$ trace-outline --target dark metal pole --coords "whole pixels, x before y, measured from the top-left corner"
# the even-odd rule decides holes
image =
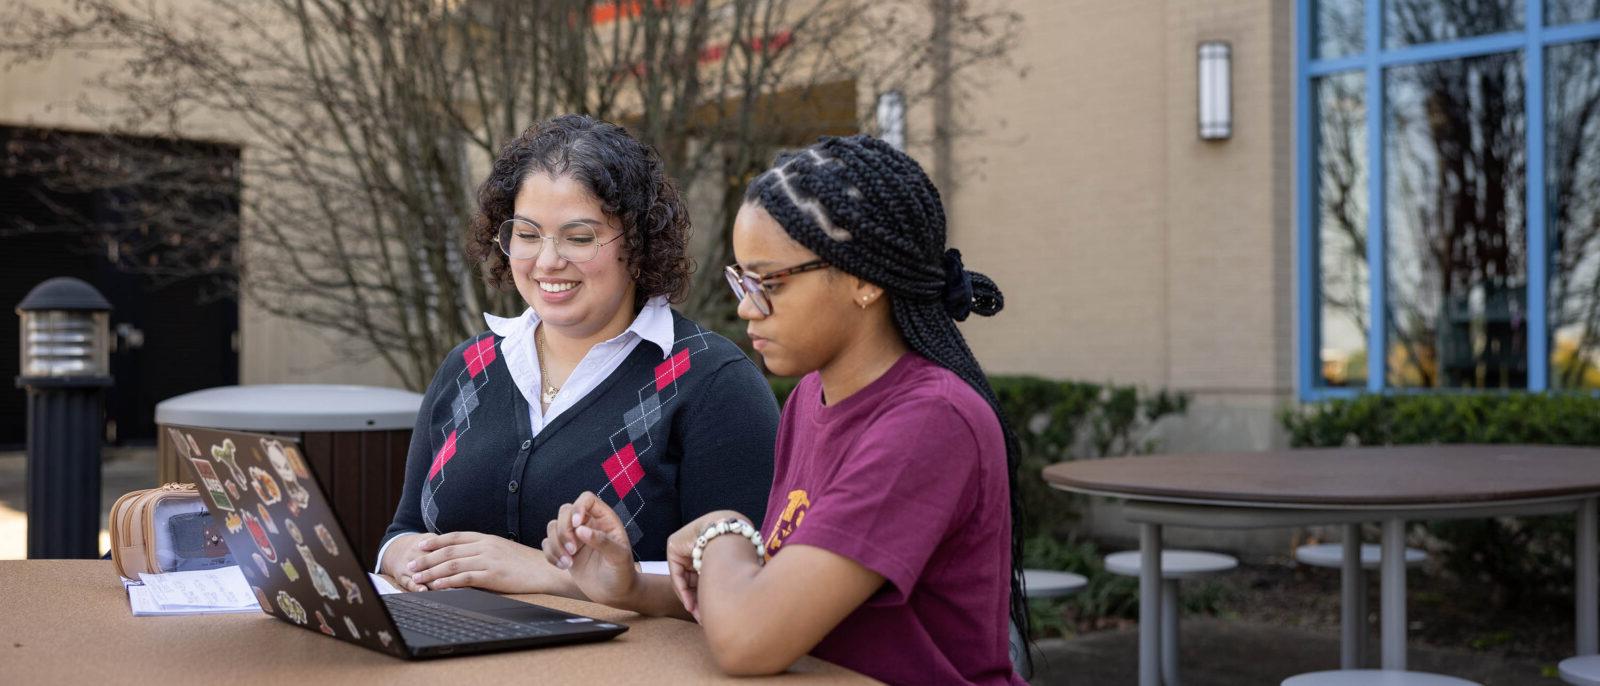
[[[21,373],[15,384],[27,391],[28,558],[99,558],[102,448],[104,430],[104,390],[113,383],[109,375],[109,302],[89,284],[76,278],[56,277],[37,285],[15,308],[21,319]]]
[[[27,386],[28,403],[27,472],[28,476],[27,525],[28,545],[27,554],[30,559],[53,558],[91,559],[100,557],[98,535],[100,528],[102,465],[101,445],[104,431],[103,386],[33,382]]]

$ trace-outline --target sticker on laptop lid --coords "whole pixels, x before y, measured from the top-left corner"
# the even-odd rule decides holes
[[[389,632],[385,630],[379,630],[378,635],[379,639],[383,647],[387,648],[393,640]]]
[[[228,468],[231,476],[241,489],[249,486],[244,473],[237,464],[236,455],[236,446],[229,438],[225,438],[220,445],[211,446],[211,454],[214,459]]]
[[[315,589],[319,595],[334,600],[340,600],[341,597],[331,577],[325,568],[316,561],[309,546],[296,544],[296,548],[301,556],[313,583]]]
[[[314,612],[314,616],[319,625],[319,630],[323,633],[329,636],[335,636],[334,630],[327,622],[321,610],[319,610]]]
[[[191,457],[196,458],[202,457],[204,453],[202,453],[192,434],[185,434],[184,437],[189,449]]]
[[[210,461],[200,458],[190,458],[191,463],[216,507],[221,510],[234,511],[235,508],[226,491],[221,480],[215,471]]]
[[[306,624],[307,615],[304,608],[300,602],[283,590],[278,590],[276,597],[278,606],[284,615],[296,623],[302,625]]]
[[[227,531],[232,534],[238,534],[243,528],[242,521],[238,514],[231,512],[226,516],[224,521]]]
[[[226,480],[224,483],[225,489],[231,498],[236,501],[241,499],[241,492],[232,480]]]
[[[290,444],[282,447],[284,453],[290,464],[292,469],[298,478],[307,479],[311,478],[307,464],[296,446]]]
[[[284,445],[279,441],[262,438],[261,442],[269,461],[282,483],[282,489],[289,499],[288,506],[292,516],[297,516],[309,503],[309,492],[298,482],[294,468],[286,454]]]
[[[263,524],[269,533],[275,535],[279,534],[279,529],[273,520],[271,515],[264,505],[257,503],[257,511],[260,515]]]
[[[331,555],[335,557],[339,555],[339,549],[331,533],[324,524],[319,523],[314,525],[314,532],[325,550]]]
[[[261,522],[254,514],[247,511],[242,514],[245,528],[249,531],[253,541],[267,561],[276,562],[278,558],[276,551],[268,535]]]
[[[264,505],[273,505],[282,501],[282,493],[277,482],[267,471],[252,465],[249,469],[249,477],[252,489]]]
[[[343,619],[348,630],[352,637],[357,639],[361,639],[361,634],[357,626],[353,620],[349,615],[345,615]]]
[[[284,528],[297,545],[304,545],[304,539],[299,527],[291,519],[285,518],[283,524]]]
[[[297,568],[293,565],[292,561],[284,560],[280,565],[289,581],[293,582],[299,580],[299,573]]]
[[[359,585],[353,582],[347,577],[340,575],[338,579],[345,592],[345,602],[352,604],[364,604],[364,598]]]
[[[263,590],[259,587],[255,586],[250,586],[255,595],[259,605],[264,612],[268,614],[273,614],[274,610],[268,598]]]
[[[252,552],[251,557],[259,568],[264,576],[270,576],[270,569],[265,559],[258,552]]]

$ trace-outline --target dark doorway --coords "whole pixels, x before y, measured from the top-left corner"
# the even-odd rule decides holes
[[[0,302],[9,310],[36,284],[54,276],[75,276],[93,284],[113,304],[111,370],[115,381],[106,398],[108,444],[154,442],[154,407],[161,400],[197,389],[238,383],[236,268],[239,184],[237,147],[211,143],[100,135],[0,126]],[[0,315],[0,446],[18,447],[25,442],[26,395],[14,386],[19,360],[18,318],[10,311]]]

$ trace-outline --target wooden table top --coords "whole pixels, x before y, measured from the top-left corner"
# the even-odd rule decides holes
[[[548,596],[517,596],[557,609],[630,625],[627,633],[605,642],[424,661],[404,661],[288,625],[261,613],[240,614],[132,617],[125,591],[108,560],[13,560],[0,564],[0,681],[20,684],[99,683],[224,684],[243,683],[304,684],[479,683],[639,684],[710,683],[735,681],[716,670],[699,625],[670,618],[648,618],[590,603]],[[807,656],[777,680],[786,684],[874,683],[869,678]]]
[[[1135,499],[1241,503],[1275,507],[1418,507],[1479,504],[1600,495],[1600,448],[1514,445],[1414,445],[1406,446],[1301,449],[1240,453],[1170,454],[1063,462],[1044,469],[1044,480],[1057,488]]]

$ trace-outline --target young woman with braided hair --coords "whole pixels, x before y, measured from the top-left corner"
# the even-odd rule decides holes
[[[954,323],[973,313],[992,316],[1004,305],[994,281],[964,269],[958,251],[946,249],[945,217],[938,192],[915,160],[873,137],[825,138],[805,150],[780,156],[775,167],[753,181],[733,228],[737,264],[726,269],[754,346],[772,373],[803,377],[787,401],[779,426],[773,486],[760,533],[749,513],[715,511],[687,525],[669,539],[667,554],[674,588],[686,614],[701,621],[718,666],[733,674],[779,673],[807,652],[890,683],[1022,683],[1009,661],[1007,617],[1026,630],[1020,573],[1015,473],[1019,451],[984,374]],[[544,549],[552,564],[569,570],[589,597],[632,609],[664,606],[635,572],[620,519],[592,495],[584,494],[550,523]]]

